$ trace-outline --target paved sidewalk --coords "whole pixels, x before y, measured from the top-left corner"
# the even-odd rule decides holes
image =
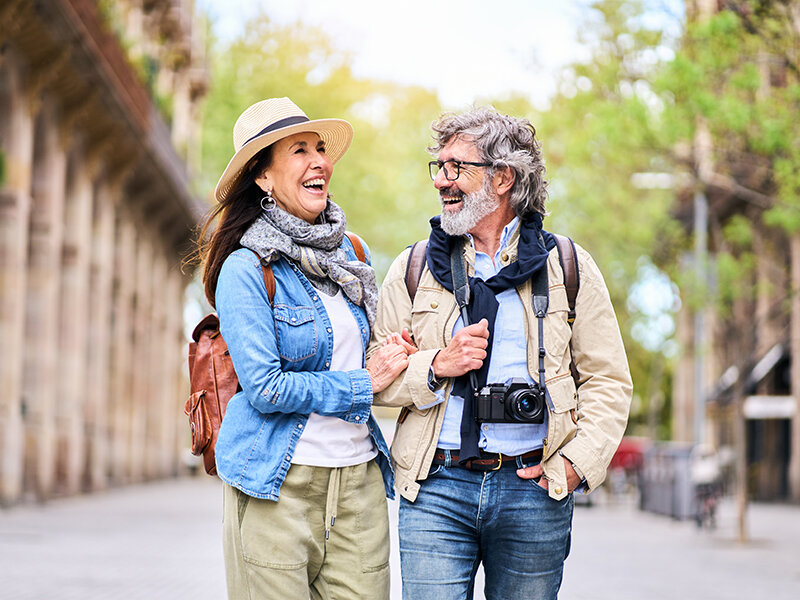
[[[0,511],[0,600],[127,600],[171,599],[216,600],[226,597],[220,543],[221,521],[221,488],[217,480],[204,476],[130,487],[93,495],[53,501],[43,506],[19,506]],[[605,502],[601,492],[594,507],[576,506],[572,551],[568,561],[560,600],[761,600],[795,600],[800,597],[800,507],[777,505],[750,505],[751,542],[743,546],[736,543],[733,506],[726,502],[721,508],[717,531],[698,531],[692,523],[639,512],[629,502],[616,504]],[[393,540],[393,600],[400,599],[399,572],[395,536]],[[394,523],[397,503],[390,503]]]

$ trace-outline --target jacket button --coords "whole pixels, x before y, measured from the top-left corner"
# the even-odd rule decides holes
[[[434,309],[438,308],[438,302],[434,302],[436,301],[432,302],[431,303],[430,305],[432,309]]]
[[[502,262],[507,262],[509,258],[507,253],[505,252],[504,252],[501,254],[501,258]]]
[[[562,493],[562,489],[559,485],[559,487],[556,487],[554,491],[555,491],[556,494],[560,494]]]

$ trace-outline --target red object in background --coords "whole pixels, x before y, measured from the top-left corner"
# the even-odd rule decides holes
[[[645,438],[623,437],[618,448],[611,461],[609,467],[611,469],[622,469],[626,471],[638,470],[643,465],[643,453],[650,441]]]

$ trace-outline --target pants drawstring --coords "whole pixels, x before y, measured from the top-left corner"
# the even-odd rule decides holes
[[[329,539],[330,530],[334,525],[337,512],[338,499],[340,491],[341,475],[341,468],[331,468],[328,487],[325,512],[325,540]]]

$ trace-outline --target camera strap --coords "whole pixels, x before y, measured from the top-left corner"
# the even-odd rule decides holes
[[[451,248],[450,257],[454,296],[459,307],[461,316],[465,327],[471,325],[467,309],[470,299],[470,290],[465,266],[465,262],[462,255],[460,244],[453,244]],[[478,390],[478,383],[475,371],[469,371],[469,377],[473,394]]]
[[[549,305],[549,298],[547,268],[546,266],[537,272],[532,279],[532,297],[534,314],[537,318],[538,328],[539,386],[544,390],[547,404],[549,409],[554,412],[555,408],[549,393],[545,385],[545,372],[544,359],[546,352],[544,345],[543,324]],[[455,243],[451,248],[450,257],[454,296],[459,308],[463,323],[465,327],[471,324],[467,309],[470,299],[470,291],[465,264],[460,245]],[[477,377],[474,371],[470,371],[469,376],[472,392],[476,393],[478,389]],[[540,231],[539,234],[540,241],[544,247],[544,241]]]
[[[545,372],[544,359],[546,352],[544,345],[543,325],[549,306],[549,289],[547,271],[547,266],[541,269],[532,277],[532,296],[533,310],[538,323],[538,338],[539,386],[544,391],[547,404],[551,412],[555,412],[555,408],[545,383]],[[544,242],[540,233],[540,240],[544,246]]]

